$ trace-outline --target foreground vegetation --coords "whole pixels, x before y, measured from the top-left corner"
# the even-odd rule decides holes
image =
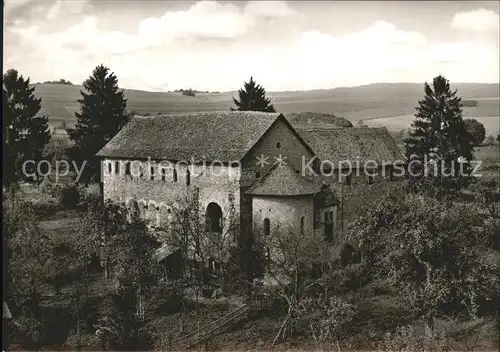
[[[98,187],[92,181],[97,171],[97,161],[92,159],[91,175],[82,183],[52,184],[48,178],[26,180],[16,172],[7,173],[10,188],[3,191],[4,299],[9,303],[13,318],[8,325],[9,349],[179,350],[187,348],[177,339],[245,304],[251,307],[249,314],[233,324],[232,328],[204,343],[204,349],[269,349],[273,348],[343,350],[451,350],[498,349],[499,278],[500,239],[499,178],[493,173],[479,180],[467,175],[412,176],[406,179],[404,196],[390,196],[361,210],[358,218],[349,224],[340,257],[333,255],[322,237],[286,231],[286,224],[262,242],[250,235],[235,246],[229,245],[230,232],[208,242],[197,209],[197,200],[189,198],[175,202],[168,230],[139,217],[137,208],[102,202]],[[39,134],[16,134],[4,140],[10,149],[9,160],[13,171],[24,156],[22,147],[28,138],[38,140],[33,155],[54,161],[58,159],[89,158],[119,130],[127,120],[126,102],[115,77],[100,65],[86,81],[75,130],[71,131],[72,145],[46,139],[47,118],[36,118],[40,105],[27,81],[15,78],[11,83],[22,85],[25,89],[8,89],[9,124],[15,132],[21,132],[27,122],[39,127]],[[404,139],[404,149],[411,160],[421,160],[429,154],[444,171],[461,158],[470,161],[475,151],[472,133],[466,131],[460,99],[444,77],[437,76],[431,85],[426,85],[409,138]],[[182,276],[159,264],[157,250],[165,243],[176,248],[181,258]],[[258,109],[274,110],[262,87],[247,84],[236,105],[241,109],[249,106],[247,90],[260,90]],[[224,255],[218,273],[204,266],[214,245]],[[107,99],[93,105],[94,98],[102,95]],[[16,99],[24,94],[28,97],[19,104]],[[11,70],[8,77],[18,77]]]
[[[295,240],[293,233],[280,238],[285,242],[268,244],[273,248],[279,248],[284,255],[299,253],[288,264],[297,260],[305,270],[312,263],[321,264],[321,272],[300,271],[297,277],[285,262],[274,263],[269,275],[290,278],[274,289],[257,285],[252,290],[272,298],[275,303],[260,307],[245,320],[203,345],[208,349],[266,349],[272,346],[302,349],[342,349],[399,350],[404,347],[420,350],[450,350],[497,349],[499,288],[498,277],[500,218],[497,181],[475,184],[473,198],[438,201],[423,195],[385,201],[350,225],[348,239],[356,249],[347,261],[333,260],[321,255],[313,240]],[[174,340],[186,333],[215,320],[232,310],[236,301],[246,302],[247,291],[224,285],[217,298],[196,298],[174,286],[160,284],[162,269],[148,256],[157,246],[140,221],[128,223],[117,207],[99,205],[90,190],[80,189],[80,202],[71,210],[61,204],[63,198],[46,194],[42,199],[37,192],[29,193],[30,186],[23,186],[18,198],[5,200],[4,235],[9,236],[6,249],[11,285],[11,347],[23,349],[102,349],[102,343],[115,350],[131,349],[142,350],[175,348]],[[143,314],[137,315],[137,288],[131,282],[142,282]],[[110,249],[105,258],[99,248],[99,233],[106,233]],[[100,339],[94,333],[98,330],[108,331],[106,338]],[[227,266],[222,276],[235,274]],[[199,283],[192,276],[191,287]]]

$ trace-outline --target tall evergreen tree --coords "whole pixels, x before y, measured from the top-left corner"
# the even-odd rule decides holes
[[[95,155],[110,139],[114,137],[121,128],[127,123],[129,116],[126,110],[126,100],[124,96],[123,90],[119,91],[118,84],[118,79],[114,73],[109,73],[109,69],[101,64],[94,69],[91,76],[83,82],[84,91],[81,91],[82,99],[77,100],[80,104],[80,112],[75,113],[77,120],[75,129],[69,131],[70,137],[75,143],[76,153],[75,158],[81,161],[87,161],[85,168],[85,175],[88,179],[96,176],[99,169],[98,161]]]
[[[35,87],[30,84],[30,79],[25,79],[14,69],[9,69],[3,76],[4,132],[3,136],[5,149],[4,154],[3,176],[4,186],[8,187],[16,182],[20,179],[27,179],[23,173],[23,162],[31,160],[36,163],[41,160],[44,147],[50,139],[50,135],[47,116],[39,116],[41,105],[41,99],[34,96]],[[36,167],[34,163],[30,163],[25,165],[26,175],[36,171]]]
[[[410,162],[412,173],[409,178],[413,186],[430,185],[436,186],[440,189],[460,188],[468,178],[466,174],[468,168],[462,164],[464,175],[460,171],[460,161],[470,161],[473,156],[473,143],[463,120],[461,98],[457,96],[457,91],[451,91],[449,81],[440,75],[433,79],[432,87],[425,82],[425,97],[420,100],[409,137],[405,139],[406,156]],[[428,172],[423,171],[427,168]]]
[[[239,100],[233,97],[233,101],[237,108],[231,108],[231,111],[253,111],[272,112],[276,111],[270,99],[266,97],[266,92],[264,88],[253,80],[253,77],[250,77],[250,81],[244,83],[244,88],[239,90]]]

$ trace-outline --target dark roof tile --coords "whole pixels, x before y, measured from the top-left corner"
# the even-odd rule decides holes
[[[318,193],[321,191],[322,183],[318,178],[311,176],[302,176],[299,171],[288,165],[278,166],[280,165],[276,164],[269,169],[267,173],[254,183],[246,193],[254,195],[279,196],[289,196],[310,195]]]
[[[372,160],[380,164],[383,162],[392,163],[396,161],[404,160],[394,140],[386,128],[371,128],[367,127],[355,128],[309,128],[301,126],[295,126],[297,131],[310,146],[320,160],[328,160],[335,164],[341,161],[350,161],[354,164],[358,159],[362,164],[368,160]]]

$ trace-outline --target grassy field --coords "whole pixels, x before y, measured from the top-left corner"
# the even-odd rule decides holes
[[[498,109],[500,102],[500,100],[488,101],[484,106],[480,105],[474,108],[464,108],[464,118],[474,118],[484,125],[486,131],[486,135],[491,135],[495,136],[500,133],[500,115],[492,115],[498,113]],[[386,127],[391,131],[396,132],[410,128],[412,123],[415,118],[413,114],[403,114],[405,115],[390,116],[374,118],[365,120],[365,124],[372,127]],[[485,114],[493,114],[489,116]],[[483,102],[479,103],[483,105]]]
[[[268,92],[277,110],[284,113],[301,112],[321,112],[334,114],[352,121],[365,120],[370,125],[387,127],[391,130],[398,131],[409,126],[418,101],[423,95],[423,85],[397,83],[395,84],[378,84],[349,88],[340,88],[328,90],[297,91],[291,92]],[[229,110],[232,105],[232,97],[237,96],[237,92],[209,93],[200,93],[195,97],[184,96],[180,93],[158,92],[150,92],[126,89],[124,94],[128,100],[128,110],[140,113],[184,113],[202,111],[212,111]],[[36,86],[35,94],[42,99],[42,111],[49,116],[51,124],[57,127],[64,123],[69,126],[75,122],[74,114],[79,108],[80,91],[81,86],[44,84]],[[490,84],[454,84],[463,98],[478,100],[478,106],[464,108],[465,116],[478,117],[485,125],[488,134],[497,134],[500,114],[498,85]]]

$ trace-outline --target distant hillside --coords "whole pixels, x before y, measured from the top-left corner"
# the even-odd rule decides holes
[[[73,83],[67,80],[63,79],[60,79],[56,81],[46,81],[42,83],[37,83],[34,85],[46,84],[50,84],[67,85],[73,85]]]
[[[339,116],[354,122],[361,120],[368,120],[383,117],[392,117],[402,115],[413,115],[418,101],[424,94],[423,84],[409,83],[380,83],[356,87],[321,90],[283,92],[272,92],[268,93],[278,111],[286,114],[307,112],[312,113],[325,113]],[[151,92],[129,89],[125,89],[125,95],[128,100],[128,109],[140,114],[171,113],[184,113],[200,111],[206,111],[229,110],[232,105],[232,97],[236,95],[236,91],[232,92],[212,93],[198,92],[195,97],[184,95],[180,92]],[[35,94],[42,99],[42,112],[47,114],[52,125],[57,126],[63,122],[71,126],[75,121],[74,113],[80,108],[77,101],[80,97],[81,86],[64,84],[37,84]],[[452,87],[465,99],[477,101],[479,105],[463,108],[467,116],[500,116],[498,100],[500,93],[498,84],[452,83]]]

